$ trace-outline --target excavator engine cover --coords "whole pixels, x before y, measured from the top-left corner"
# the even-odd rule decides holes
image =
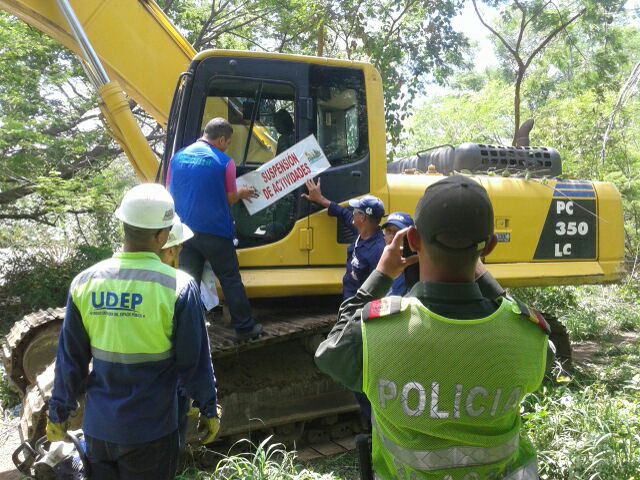
[[[456,172],[487,173],[493,171],[500,172],[506,170],[513,172],[526,171],[535,177],[554,177],[562,174],[562,164],[559,152],[555,148],[543,147],[518,147],[472,143],[464,143],[455,149],[452,145],[446,145],[423,151],[417,153],[414,158],[398,160],[387,165],[387,173],[402,173],[406,170],[413,169],[423,172],[427,172],[430,165],[434,165],[437,172],[446,175]]]

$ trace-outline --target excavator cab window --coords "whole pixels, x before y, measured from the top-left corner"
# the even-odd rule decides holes
[[[273,159],[277,153],[278,138],[283,134],[278,131],[277,112],[282,110],[289,115],[291,125],[289,133],[295,131],[295,89],[290,85],[279,83],[254,80],[242,80],[222,77],[212,79],[201,121],[201,131],[209,120],[215,117],[223,117],[230,122],[234,130],[232,144],[226,153],[233,158],[238,167],[248,166],[250,170]]]
[[[370,165],[367,110],[364,76],[361,70],[320,65],[311,65],[309,71],[309,94],[314,107],[313,122],[310,126],[332,167],[321,174],[323,195],[339,203],[370,192]],[[348,243],[350,239],[345,232],[339,231],[337,236],[340,243]],[[310,211],[316,211],[319,207],[312,205]]]
[[[318,88],[317,107],[317,134],[318,140],[332,166],[350,163],[356,159],[359,146],[359,117],[358,112],[359,104],[356,90],[350,88],[330,87],[323,86]]]

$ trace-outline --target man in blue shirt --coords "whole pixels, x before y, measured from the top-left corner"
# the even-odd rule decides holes
[[[349,204],[354,210],[345,208],[329,200],[321,194],[320,178],[317,184],[312,180],[308,180],[306,184],[309,194],[303,194],[303,198],[328,209],[328,215],[339,218],[357,237],[354,243],[349,245],[347,252],[346,272],[343,278],[343,298],[347,299],[353,296],[375,268],[385,246],[384,236],[379,226],[381,218],[385,215],[383,202],[376,197],[368,195],[362,198],[350,200]]]
[[[400,212],[394,212],[387,217],[386,221],[382,226],[385,242],[386,245],[390,245],[397,232],[405,228],[414,226],[414,222],[412,218],[408,213]],[[394,280],[388,296],[395,295],[403,297],[408,290],[405,280],[404,272]]]
[[[174,479],[178,450],[178,380],[183,385],[201,413],[208,430],[204,443],[214,441],[220,426],[215,380],[208,337],[198,287],[190,276],[161,262],[159,254],[176,219],[172,197],[160,184],[141,184],[126,194],[116,215],[124,224],[124,250],[78,274],[71,284],[56,359],[54,387],[49,406],[47,436],[50,441],[65,440],[69,417],[77,408],[77,396],[86,385],[86,402],[83,424],[93,479]]]
[[[255,196],[255,190],[246,187],[236,188],[236,168],[232,159],[224,153],[230,145],[233,132],[231,124],[223,118],[213,118],[205,127],[203,137],[175,154],[170,163],[167,182],[169,190],[175,199],[176,210],[181,219],[194,231],[194,237],[185,243],[180,256],[180,267],[193,276],[199,286],[205,261],[209,261],[216,276],[220,282],[238,340],[244,341],[259,337],[263,332],[263,327],[253,319],[249,302],[239,271],[239,264],[234,242],[235,230],[230,205]]]

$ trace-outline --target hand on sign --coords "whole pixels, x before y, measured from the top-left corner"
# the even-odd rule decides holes
[[[238,197],[241,199],[245,200],[249,200],[252,198],[258,198],[259,195],[257,190],[252,186],[248,187],[246,186],[242,186],[238,188]]]
[[[321,190],[321,182],[320,178],[316,184],[313,179],[309,179],[305,183],[309,193],[307,194],[302,193],[302,197],[307,200],[327,208],[331,202],[323,196]]]
[[[377,265],[376,270],[391,278],[395,279],[401,275],[407,267],[418,262],[418,256],[414,255],[407,257],[403,257],[403,244],[408,231],[412,226],[398,231],[389,245],[385,246],[383,253]]]

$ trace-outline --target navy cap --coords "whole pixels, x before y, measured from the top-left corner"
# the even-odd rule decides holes
[[[360,210],[366,214],[366,215],[379,220],[385,215],[385,211],[384,204],[380,199],[374,196],[368,195],[358,199],[353,199],[349,201],[349,205],[354,208]]]
[[[493,208],[487,192],[477,181],[462,175],[454,175],[443,179],[428,187],[417,205],[415,218],[418,231],[426,243],[436,243],[451,250],[464,250],[472,248],[480,251],[491,238],[494,232],[494,224]]]
[[[402,229],[409,227],[414,226],[414,222],[412,218],[408,213],[400,212],[394,212],[387,217],[386,222],[382,226],[382,228],[386,228],[387,226],[392,225]]]

